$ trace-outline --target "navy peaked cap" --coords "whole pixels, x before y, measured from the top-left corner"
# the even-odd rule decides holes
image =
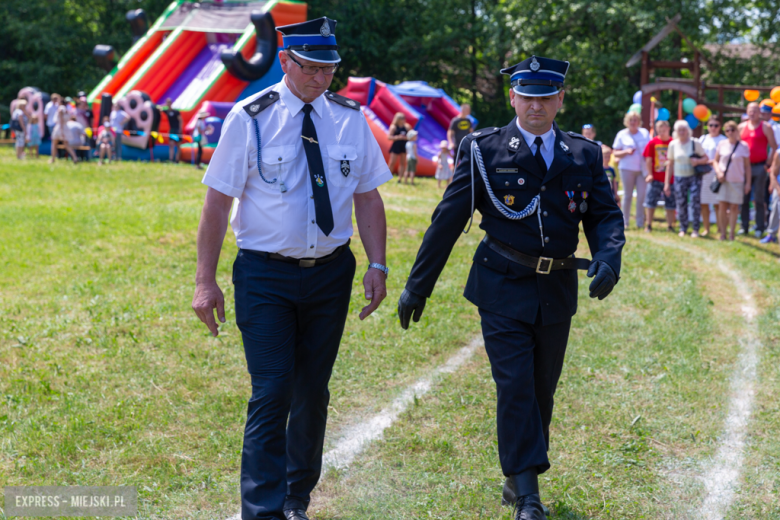
[[[515,65],[501,70],[500,73],[509,75],[512,88],[515,93],[526,96],[537,97],[554,95],[562,89],[570,62],[541,57],[533,56]]]
[[[326,17],[300,23],[277,27],[275,29],[283,35],[283,48],[302,58],[319,63],[339,63],[341,59],[337,51],[339,47],[336,43],[335,30],[337,21]]]

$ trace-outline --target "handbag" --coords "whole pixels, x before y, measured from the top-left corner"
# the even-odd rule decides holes
[[[698,165],[693,167],[695,174],[700,177],[712,171],[712,166],[708,163],[706,164]],[[700,144],[695,140],[692,147],[694,151],[690,156],[692,158],[702,158],[706,156],[699,154],[695,152],[696,144]]]
[[[718,193],[721,187],[721,183],[716,176],[710,186],[710,190],[714,193]],[[731,154],[730,154],[728,159],[726,168],[724,171],[724,175],[726,174],[731,163],[732,158],[736,150],[739,145],[739,140],[732,150]]]

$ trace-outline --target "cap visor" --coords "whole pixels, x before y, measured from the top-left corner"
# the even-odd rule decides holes
[[[340,63],[341,59],[337,51],[333,50],[304,51],[292,50],[290,51],[299,57],[313,62],[322,63],[332,63],[330,64]]]
[[[513,91],[517,94],[525,96],[534,97],[552,96],[556,94],[561,90],[557,88],[558,87],[541,85],[518,85],[513,87]]]

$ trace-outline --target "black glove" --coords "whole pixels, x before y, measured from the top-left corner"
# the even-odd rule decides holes
[[[613,289],[617,282],[617,276],[611,267],[604,261],[599,260],[591,263],[587,273],[587,277],[595,277],[589,288],[589,296],[592,298],[598,297],[599,300],[603,300]]]
[[[426,298],[411,292],[405,289],[399,299],[398,306],[398,312],[400,323],[403,329],[408,330],[410,318],[413,318],[414,323],[419,321],[426,303]]]

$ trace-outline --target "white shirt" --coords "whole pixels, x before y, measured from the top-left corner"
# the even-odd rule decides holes
[[[629,129],[625,128],[616,135],[613,145],[613,150],[620,150],[632,148],[634,149],[633,153],[624,157],[619,160],[619,166],[620,170],[637,171],[644,171],[646,168],[644,159],[642,155],[650,139],[648,130],[639,127],[637,134],[631,134]]]
[[[550,130],[540,136],[542,139],[542,149],[541,154],[548,169],[548,171],[554,159],[554,153],[555,135],[554,128],[551,126]],[[534,143],[537,135],[528,132],[521,127],[518,120],[516,118],[516,125],[523,136],[533,155],[535,155],[537,146]]]
[[[712,160],[714,159],[718,145],[723,140],[727,139],[725,135],[720,134],[714,137],[708,134],[701,137],[699,141],[709,159]]]
[[[231,221],[239,248],[280,254],[296,258],[318,258],[329,254],[352,236],[352,194],[370,192],[393,177],[361,111],[348,108],[328,100],[326,94],[312,101],[312,117],[321,151],[333,216],[334,227],[329,236],[325,236],[317,225],[311,180],[301,136],[304,103],[291,92],[283,81],[236,104],[225,119],[220,139],[202,182],[213,189],[239,200]],[[257,169],[258,154],[254,123],[243,107],[272,90],[279,93],[279,99],[255,117],[260,131],[262,174],[271,184],[262,179]],[[342,160],[349,163],[348,175],[342,175]],[[282,181],[288,191],[283,193],[279,187]]]
[[[110,113],[110,124],[113,130],[118,134],[123,132],[124,128],[124,124],[127,119],[129,119],[129,115],[123,110],[121,109],[119,110],[115,110]]]
[[[46,104],[44,111],[46,118],[46,122],[47,126],[52,127],[57,124],[56,117],[58,105],[51,101]]]
[[[83,125],[77,121],[69,120],[66,124],[67,134],[66,132],[65,136],[71,146],[81,146],[83,143],[81,137],[86,134]]]

